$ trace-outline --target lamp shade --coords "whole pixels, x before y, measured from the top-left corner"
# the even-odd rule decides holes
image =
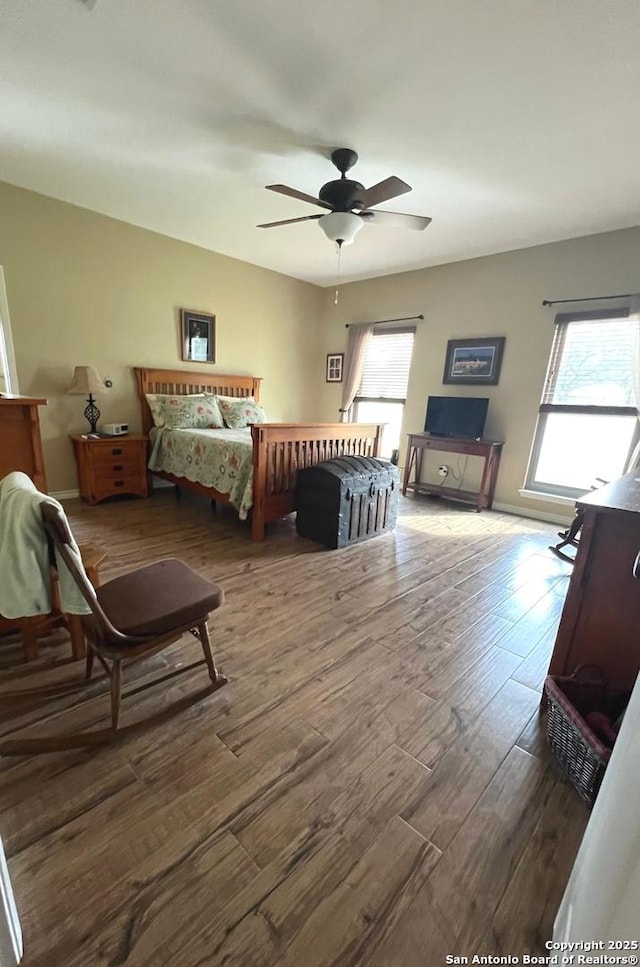
[[[74,372],[72,382],[67,391],[67,394],[87,396],[97,394],[104,391],[104,385],[98,374],[94,368],[90,366],[76,366]]]
[[[363,226],[364,222],[362,217],[351,212],[331,212],[319,218],[318,223],[330,240],[342,244],[351,244],[357,234]]]

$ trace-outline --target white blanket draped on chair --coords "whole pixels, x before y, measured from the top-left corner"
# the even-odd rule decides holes
[[[23,618],[49,613],[52,607],[51,578],[48,543],[41,512],[42,503],[54,505],[64,514],[63,508],[55,499],[39,492],[27,474],[17,471],[9,474],[0,481],[0,614],[9,619]],[[64,562],[56,556],[62,610],[68,614],[88,614],[90,610],[76,586]],[[79,551],[74,541],[72,547],[78,566],[84,570]]]

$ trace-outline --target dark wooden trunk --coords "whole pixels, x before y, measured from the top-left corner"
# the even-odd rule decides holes
[[[297,511],[296,527],[299,534],[333,549],[350,545],[394,529],[396,523],[399,487],[399,471],[394,465],[386,461],[368,457],[349,456],[337,458],[304,469],[298,472],[296,505]]]

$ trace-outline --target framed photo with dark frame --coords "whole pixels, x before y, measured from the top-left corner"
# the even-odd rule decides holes
[[[215,315],[181,308],[180,312],[181,320],[181,336],[182,360],[200,363],[206,362],[215,363]]]
[[[336,354],[328,354],[326,362],[326,382],[335,382],[339,383],[343,381],[343,373],[344,353],[338,353]]]
[[[491,337],[475,338],[471,338],[448,340],[443,380],[443,384],[478,385],[498,385],[505,342],[505,337]]]

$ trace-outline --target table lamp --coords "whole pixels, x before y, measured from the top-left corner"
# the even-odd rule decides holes
[[[90,366],[75,366],[72,382],[66,394],[87,396],[87,405],[83,413],[90,425],[90,433],[96,433],[97,423],[101,415],[94,399],[94,395],[104,391],[105,386],[94,368]]]

